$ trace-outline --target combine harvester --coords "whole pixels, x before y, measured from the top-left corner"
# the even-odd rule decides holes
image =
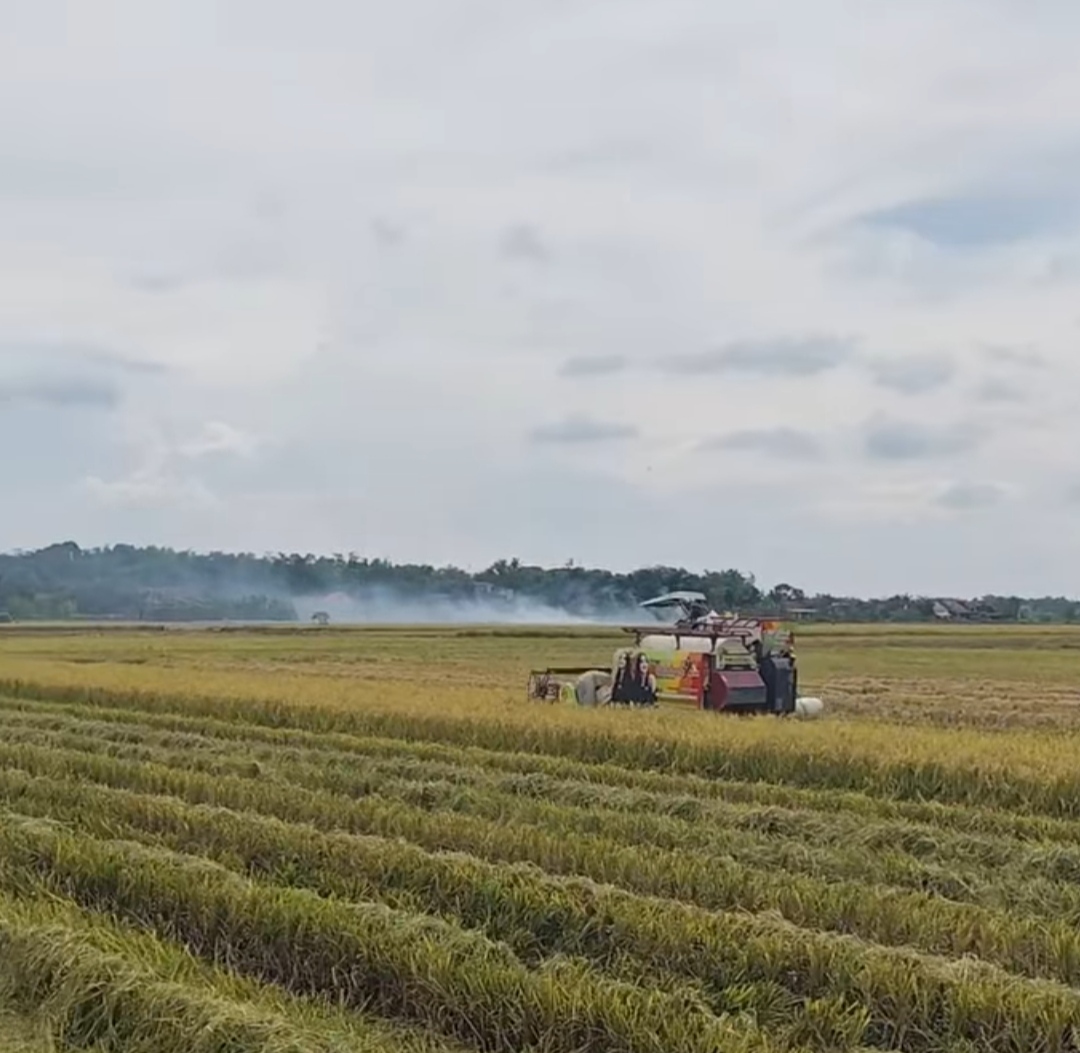
[[[616,649],[610,670],[587,667],[551,667],[530,672],[528,698],[534,701],[570,701],[585,706],[650,706],[669,704],[728,714],[770,714],[779,716],[818,717],[824,709],[821,699],[799,696],[792,632],[782,630],[778,621],[755,617],[722,616],[711,610],[703,593],[674,591],[641,604],[651,610],[678,607],[683,614],[672,626],[624,627],[623,631],[634,636],[634,645]]]

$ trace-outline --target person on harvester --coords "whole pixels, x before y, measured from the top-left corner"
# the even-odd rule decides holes
[[[613,680],[611,695],[611,702],[615,704],[628,705],[633,699],[633,671],[631,667],[631,657],[630,653],[624,653],[618,663]]]
[[[633,701],[642,705],[653,706],[657,704],[656,678],[651,672],[648,657],[642,653],[638,658],[634,672],[633,683]]]

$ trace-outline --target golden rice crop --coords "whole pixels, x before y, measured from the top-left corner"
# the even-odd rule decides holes
[[[624,713],[525,703],[521,691],[530,665],[607,659],[617,633],[462,630],[0,633],[0,808],[0,1001],[0,1048],[44,1042],[41,1024],[71,1022],[71,1046],[95,1043],[108,1053],[451,1049],[559,1053],[582,1050],[971,1053],[975,1050],[1080,1053],[1080,772],[1073,761],[1080,743],[1080,630],[814,627],[802,635],[803,682],[832,705],[826,721],[734,720],[678,711]]]
[[[148,765],[132,765],[115,759],[21,747],[0,747],[0,760],[39,774],[63,774],[142,791],[167,792],[197,803],[211,802],[315,824],[321,828],[403,837],[435,849],[463,849],[496,861],[531,862],[554,873],[584,875],[647,895],[671,897],[715,909],[773,910],[799,925],[858,934],[885,944],[908,945],[939,954],[974,954],[1028,975],[1080,981],[1080,939],[1066,922],[1026,918],[921,893],[854,882],[827,881],[740,864],[731,857],[649,847],[643,843],[631,847],[603,835],[602,825],[591,838],[558,821],[567,810],[549,807],[549,830],[535,824],[495,825],[491,817],[443,816],[397,801],[375,798],[353,801],[288,787]]]
[[[542,1041],[546,1048],[627,1050],[646,1049],[763,1049],[770,1045],[761,1032],[683,1004],[668,994],[604,980],[585,966],[557,959],[530,971],[507,949],[442,921],[364,903],[344,903],[310,893],[245,880],[209,864],[135,846],[86,839],[9,821],[0,824],[0,877],[9,888],[65,894],[86,908],[107,910],[244,973],[307,995],[331,995],[343,1003],[423,1022],[489,1050],[516,1049]],[[782,963],[806,984],[854,990],[885,1007],[873,1037],[909,1050],[940,1049],[955,1039],[967,1039],[988,1050],[1074,1050],[1073,1031],[1080,1026],[1080,991],[1016,979],[985,965],[958,965],[793,931],[787,948],[802,951],[798,968]],[[740,950],[758,971],[777,958],[761,941],[733,940],[729,931],[723,942]],[[693,941],[683,942],[682,954],[694,953]]]
[[[553,961],[536,970],[527,969],[509,948],[445,921],[366,902],[342,903],[307,891],[253,882],[205,861],[119,843],[99,841],[8,820],[0,822],[0,878],[9,890],[25,894],[47,892],[66,896],[85,908],[109,911],[164,938],[177,940],[214,962],[297,993],[427,1026],[492,1053],[543,1045],[543,1049],[576,1051],[702,1050],[767,1050],[771,1043],[754,1029],[703,1012],[686,1011],[674,997],[606,979],[571,961]]]
[[[517,705],[455,706],[452,700],[388,690],[358,692],[354,685],[320,684],[314,697],[312,682],[275,675],[264,683],[245,674],[185,672],[185,696],[162,690],[162,672],[139,667],[85,671],[77,681],[69,671],[33,666],[34,680],[0,678],[0,693],[166,712],[185,711],[267,726],[433,740],[451,744],[552,754],[592,763],[610,762],[634,768],[697,774],[716,779],[733,779],[867,792],[893,798],[987,804],[1053,816],[1080,817],[1080,778],[1073,760],[1079,740],[1070,735],[1015,732],[1003,750],[1001,737],[990,733],[916,728],[899,737],[892,727],[868,721],[865,725],[791,722],[666,720],[661,714],[636,713],[631,721],[614,712]],[[18,662],[4,665],[11,673],[24,667]]]
[[[425,1033],[318,1009],[201,964],[180,948],[47,900],[0,897],[0,1005],[19,1014],[28,1051],[89,1050],[93,1053],[158,1053],[173,1049],[201,1053],[420,1053],[456,1053],[457,1047]],[[3,1048],[16,1053],[24,1048],[5,1041]]]
[[[573,879],[558,879],[533,867],[492,864],[462,853],[433,855],[414,845],[379,838],[330,835],[249,813],[183,805],[175,800],[10,774],[0,776],[0,797],[34,813],[59,818],[102,836],[135,837],[211,858],[250,874],[350,898],[382,899],[396,906],[447,915],[507,942],[526,960],[555,953],[581,955],[605,963],[623,953],[633,953],[646,961],[659,953],[665,965],[706,981],[714,971],[725,974],[722,960],[703,952],[701,935],[716,918],[710,913]],[[1028,923],[1001,916],[996,930],[983,914],[985,930],[994,936],[975,949],[1012,967],[1069,981],[1080,975],[1080,944],[1072,927],[1058,922]],[[963,938],[971,942],[978,913],[971,912]],[[643,938],[639,919],[647,909],[653,918]],[[695,956],[680,960],[678,947],[692,944]],[[807,894],[805,912],[819,911]],[[951,917],[959,933],[966,919]],[[683,918],[695,918],[696,929],[688,929]],[[664,932],[663,950],[657,942],[657,931]],[[728,947],[718,935],[717,947]]]
[[[69,716],[9,714],[6,736],[9,745],[20,743],[158,763],[210,774],[240,775],[355,796],[380,794],[434,809],[442,808],[564,830],[569,822],[579,833],[600,832],[609,840],[726,855],[748,865],[835,881],[850,880],[937,892],[954,899],[1067,920],[1080,916],[1080,892],[1070,880],[1080,872],[1080,853],[1073,846],[951,833],[929,825],[898,821],[869,823],[860,815],[834,811],[828,813],[675,797],[578,780],[558,780],[538,773],[518,776],[415,758],[370,759],[358,770],[354,754],[255,745],[230,753],[226,743],[189,734],[105,723],[73,722]],[[527,799],[525,803],[503,800],[506,794]],[[484,791],[482,795],[461,792],[462,786]]]
[[[871,796],[866,793],[733,780],[628,768],[610,763],[588,763],[552,755],[353,734],[256,725],[181,712],[150,712],[133,705],[123,708],[47,700],[34,697],[12,698],[0,695],[0,721],[41,720],[51,723],[63,717],[123,726],[136,742],[141,740],[140,728],[236,743],[250,756],[257,757],[263,745],[319,754],[339,754],[352,759],[358,771],[369,758],[431,761],[461,767],[578,781],[594,786],[627,789],[678,798],[675,809],[697,808],[696,800],[756,804],[875,820],[896,819],[979,835],[1074,844],[1080,837],[1080,822],[1011,812],[975,804],[949,804],[931,800],[898,800]]]

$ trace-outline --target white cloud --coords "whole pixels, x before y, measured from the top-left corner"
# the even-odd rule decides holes
[[[22,437],[26,454],[0,468],[14,514],[0,523],[0,546],[53,541],[58,514],[96,537],[226,547],[365,549],[398,558],[480,560],[512,555],[554,561],[723,563],[828,589],[1080,590],[1080,573],[1061,570],[1080,533],[1077,511],[1057,496],[1080,437],[1075,412],[1080,179],[1080,73],[1074,54],[1080,14],[1066,3],[956,0],[894,4],[609,0],[508,5],[409,0],[399,5],[194,0],[160,9],[120,0],[89,8],[46,0],[8,11],[0,47],[0,225],[0,438]],[[1035,544],[1047,550],[1043,563],[1012,558]],[[585,519],[619,510],[598,532]]]
[[[177,449],[178,453],[187,458],[198,458],[215,454],[233,454],[246,458],[252,457],[260,447],[259,439],[220,421],[206,423],[199,434],[192,439],[184,442]]]
[[[110,508],[121,509],[139,509],[172,510],[176,508],[206,508],[217,504],[216,498],[199,479],[186,479],[168,478],[148,472],[137,472],[127,478],[105,481],[95,476],[87,477],[81,488],[95,501]]]
[[[996,483],[978,482],[960,482],[948,485],[938,496],[937,501],[944,507],[962,511],[974,510],[996,504],[1008,497],[1008,488]]]
[[[198,472],[200,461],[215,455],[245,459],[255,456],[260,444],[256,438],[220,421],[206,422],[195,434],[185,438],[178,438],[171,429],[163,429],[155,422],[132,419],[124,430],[123,443],[126,450],[127,468],[118,477],[107,480],[93,473],[81,482],[78,489],[100,505],[116,508],[161,509],[204,509],[221,505],[222,498]]]

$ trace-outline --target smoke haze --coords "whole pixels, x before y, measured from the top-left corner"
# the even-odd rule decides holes
[[[588,625],[612,625],[652,620],[653,616],[633,605],[612,605],[583,611],[549,604],[516,594],[499,597],[454,598],[441,595],[406,595],[389,588],[370,588],[357,597],[336,593],[318,597],[291,598],[301,622],[311,621],[318,612],[325,612],[334,624],[349,625],[380,624]]]

